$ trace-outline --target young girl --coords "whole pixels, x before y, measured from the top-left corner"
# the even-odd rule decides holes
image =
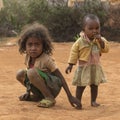
[[[19,51],[21,54],[25,53],[26,55],[25,63],[27,67],[27,71],[22,69],[17,72],[16,79],[21,83],[27,88],[27,92],[23,95],[18,98],[22,101],[34,100],[38,100],[40,101],[38,105],[39,107],[43,107],[47,108],[55,105],[56,101],[55,102],[55,98],[59,93],[61,89],[61,87],[63,87],[68,97],[70,104],[75,107],[79,107],[80,106],[80,102],[76,98],[72,96],[66,83],[64,78],[59,70],[56,65],[54,60],[51,58],[53,47],[51,41],[51,39],[48,33],[48,31],[44,26],[37,23],[33,23],[35,24],[26,27],[23,31],[19,40]]]
[[[83,92],[87,85],[90,85],[91,91],[91,106],[96,107],[100,105],[100,104],[97,103],[96,100],[98,93],[98,86],[101,82],[102,83],[106,82],[100,63],[100,57],[102,53],[104,53],[108,52],[109,48],[108,49],[108,44],[107,40],[103,37],[101,36],[100,31],[100,22],[98,17],[92,14],[89,14],[85,16],[83,20],[83,30],[80,34],[80,38],[74,43],[71,49],[70,56],[68,61],[69,65],[66,69],[66,72],[67,74],[72,71],[73,65],[75,65],[78,61],[78,66],[73,79],[73,85],[77,86],[76,89],[76,97],[80,100],[80,104]],[[81,103],[81,108],[82,108],[82,104]]]

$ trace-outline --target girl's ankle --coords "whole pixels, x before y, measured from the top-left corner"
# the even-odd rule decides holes
[[[100,104],[94,101],[92,103],[91,101],[91,106],[96,107],[100,106]]]

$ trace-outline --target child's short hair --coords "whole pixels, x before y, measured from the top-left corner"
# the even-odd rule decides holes
[[[83,22],[82,27],[83,30],[84,28],[85,27],[87,18],[91,19],[92,20],[98,20],[99,22],[99,20],[98,16],[97,16],[93,14],[88,14],[84,16],[83,20],[82,24]]]
[[[19,47],[19,51],[22,55],[22,53],[26,53],[26,43],[27,39],[31,37],[35,37],[40,40],[42,41],[43,47],[43,52],[47,53],[48,54],[52,54],[53,47],[51,43],[51,41],[52,41],[47,28],[41,24],[40,24],[36,22],[35,23],[24,26],[24,27],[21,33],[20,38],[18,42]]]

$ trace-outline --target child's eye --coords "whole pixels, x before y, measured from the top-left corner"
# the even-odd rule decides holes
[[[91,27],[87,29],[92,30],[94,29]]]
[[[27,44],[30,48],[32,45],[32,43]]]
[[[99,28],[100,27],[95,28],[98,30]]]
[[[40,43],[36,43],[35,46],[40,46],[41,44]]]

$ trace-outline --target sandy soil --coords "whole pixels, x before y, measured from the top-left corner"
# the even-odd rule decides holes
[[[0,64],[1,67],[0,78],[0,120],[54,120],[111,120],[115,119],[116,120],[120,120],[120,87],[119,89],[120,81],[120,75],[119,77],[120,71],[120,44],[118,43],[110,42],[110,52],[106,54],[104,54],[101,58],[101,62],[105,73],[108,80],[108,82],[99,86],[99,91],[98,102],[101,103],[101,106],[97,108],[94,108],[90,106],[90,91],[89,87],[86,88],[83,97],[83,110],[77,110],[72,107],[69,103],[67,99],[66,95],[63,89],[61,91],[59,95],[56,99],[57,102],[55,106],[49,109],[41,108],[37,107],[37,102],[22,102],[18,100],[18,96],[19,96],[25,92],[25,88],[19,83],[16,81],[15,76],[17,70],[21,68],[25,68],[24,63],[24,56],[20,55],[18,52],[18,48],[19,47],[14,44],[1,45],[0,50],[0,59],[1,57]],[[72,43],[54,43],[55,50],[54,54],[54,58],[55,58],[58,65],[66,80],[73,95],[75,94],[75,87],[71,85],[72,79],[74,72],[68,75],[65,74],[65,69],[67,65],[67,61],[69,53]],[[14,43],[16,41],[10,40]],[[75,69],[76,65],[74,68]]]

